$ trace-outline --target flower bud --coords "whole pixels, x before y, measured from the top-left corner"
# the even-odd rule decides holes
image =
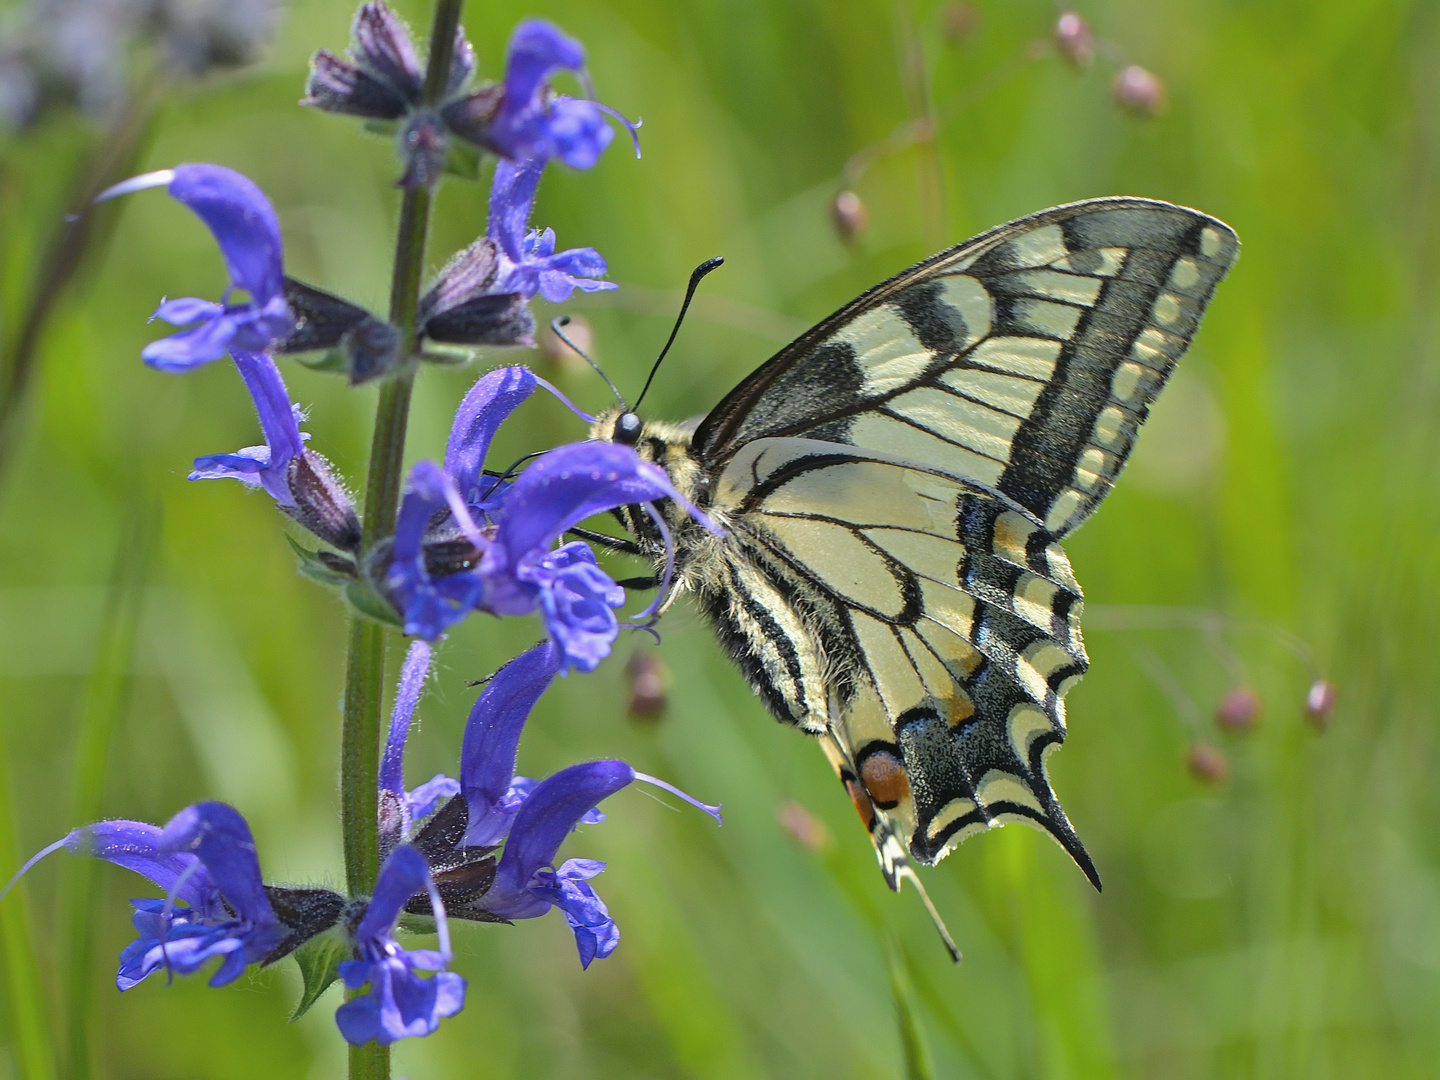
[[[825,853],[832,845],[832,837],[825,823],[799,802],[788,800],[777,806],[777,818],[782,827],[795,841],[808,850],[817,853]]]
[[[664,662],[651,650],[637,650],[629,659],[625,668],[630,682],[629,715],[638,720],[655,722],[659,720],[667,706],[667,695],[668,673]]]
[[[831,205],[831,219],[842,240],[847,243],[852,242],[868,228],[868,213],[862,201],[854,191],[844,190],[837,194]]]
[[[1143,117],[1152,117],[1163,111],[1166,99],[1165,86],[1157,76],[1145,69],[1136,65],[1129,65],[1118,74],[1113,85],[1113,93],[1117,104],[1133,114]]]
[[[551,327],[547,327],[540,337],[541,353],[559,369],[574,371],[588,370],[588,365],[583,357],[557,336]],[[593,359],[596,355],[593,327],[582,315],[572,315],[562,320],[561,330],[574,346]]]
[[[296,504],[292,507],[282,507],[296,522],[327,543],[343,551],[357,551],[361,540],[361,526],[353,501],[338,480],[327,460],[314,451],[306,450],[292,458],[288,466],[287,483]]]
[[[1081,69],[1088,67],[1094,58],[1095,50],[1094,35],[1087,21],[1076,12],[1066,11],[1057,20],[1054,32],[1055,43],[1061,55],[1075,67]]]
[[[1242,685],[1234,687],[1226,693],[1215,709],[1215,718],[1217,723],[1228,730],[1238,733],[1248,732],[1255,727],[1261,713],[1261,701],[1251,688]]]
[[[1312,683],[1306,695],[1305,708],[1306,717],[1318,728],[1327,727],[1337,701],[1337,691],[1334,684],[1323,678]]]
[[[1229,770],[1228,760],[1220,750],[1206,744],[1197,744],[1191,746],[1187,752],[1186,759],[1187,769],[1194,778],[1203,783],[1213,785],[1222,783],[1228,778]]]
[[[953,2],[946,6],[942,15],[942,31],[947,41],[953,45],[958,45],[971,38],[979,31],[982,21],[982,13],[974,4],[963,2]]]

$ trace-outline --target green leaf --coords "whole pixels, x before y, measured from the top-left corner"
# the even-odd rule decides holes
[[[402,627],[404,622],[387,601],[365,582],[355,578],[346,584],[344,592],[347,601],[356,613],[386,625]]]
[[[319,553],[306,548],[286,533],[284,537],[299,560],[298,569],[302,575],[320,584],[331,587],[346,587],[353,579],[353,575],[347,575],[322,559]]]
[[[305,354],[296,355],[295,359],[302,365],[311,370],[349,375],[349,360],[342,349],[331,349],[322,353],[305,355]]]
[[[444,172],[468,180],[479,180],[481,173],[482,155],[480,149],[460,139],[451,137],[448,142]]]
[[[290,1019],[292,1023],[302,1017],[310,1009],[329,986],[339,978],[338,964],[349,957],[349,949],[342,935],[337,931],[332,931],[311,939],[297,949],[293,954],[300,971],[303,983],[301,997]]]

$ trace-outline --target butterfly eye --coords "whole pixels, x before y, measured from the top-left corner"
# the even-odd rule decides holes
[[[634,412],[626,412],[617,419],[612,436],[613,441],[619,444],[633,446],[638,442],[641,434],[642,426],[640,418]]]

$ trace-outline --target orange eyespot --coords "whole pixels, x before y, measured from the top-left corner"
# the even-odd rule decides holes
[[[862,782],[873,801],[881,809],[891,809],[900,803],[910,792],[908,777],[901,762],[893,755],[884,751],[879,751],[867,756],[860,769]]]
[[[874,808],[870,797],[859,783],[853,780],[846,779],[844,783],[852,802],[863,824],[868,831],[873,829],[875,817]]]

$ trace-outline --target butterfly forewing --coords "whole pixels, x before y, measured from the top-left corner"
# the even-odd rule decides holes
[[[870,291],[785,349],[737,388],[701,425],[694,442],[700,460],[719,466],[757,438],[801,436],[907,459],[994,493],[1058,536],[1073,530],[1103,498],[1126,459],[1148,407],[1188,345],[1215,285],[1239,252],[1233,231],[1211,217],[1167,204],[1139,199],[1102,199],[1055,208],[1000,228],[913,268]]]

